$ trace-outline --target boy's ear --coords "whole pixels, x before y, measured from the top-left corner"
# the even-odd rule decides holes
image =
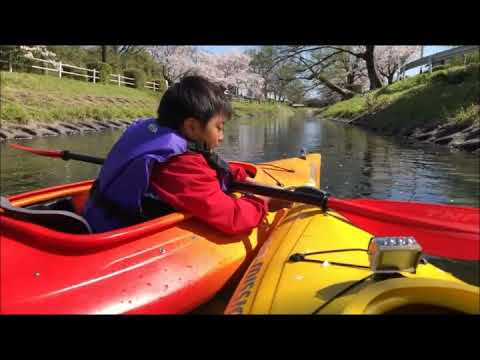
[[[190,118],[185,119],[182,125],[183,130],[188,137],[190,137],[194,135],[198,126],[198,120],[192,117],[188,117]]]

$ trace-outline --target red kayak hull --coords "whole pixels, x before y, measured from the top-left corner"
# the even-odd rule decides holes
[[[178,314],[190,312],[209,301],[223,288],[234,285],[278,222],[284,211],[269,213],[267,221],[249,234],[232,236],[221,233],[196,220],[187,214],[174,213],[133,226],[104,233],[83,235],[61,232],[6,216],[0,208],[1,235],[0,242],[0,313],[5,314]],[[70,196],[78,214],[82,212],[92,181],[83,181],[10,196],[9,200],[13,206],[25,207],[63,197]],[[269,163],[290,168],[295,166],[296,172],[280,172],[275,176],[289,186],[299,186],[309,181],[311,175],[310,162],[292,158],[275,161]],[[273,185],[274,181],[255,165],[237,162],[246,168],[258,181]],[[319,165],[321,157],[317,154],[312,154],[307,157]]]

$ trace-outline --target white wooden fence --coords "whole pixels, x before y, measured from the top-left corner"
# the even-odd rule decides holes
[[[32,65],[28,65],[30,67],[48,72],[56,72],[61,79],[63,74],[67,74],[84,78],[91,79],[94,84],[100,80],[100,75],[98,70],[94,69],[89,69],[63,63],[29,57],[27,59],[45,64],[44,66]],[[118,85],[118,86],[125,85],[135,86],[135,79],[118,74],[110,74],[111,78],[109,81]],[[159,91],[160,87],[158,83],[151,81],[146,81],[144,87],[154,91]],[[13,62],[11,61],[0,60],[0,62],[7,63],[9,64],[9,72],[13,72]],[[85,73],[74,72],[74,70],[83,70]]]

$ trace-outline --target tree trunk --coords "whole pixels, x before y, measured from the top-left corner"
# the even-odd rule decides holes
[[[326,87],[335,92],[341,95],[343,100],[345,100],[353,97],[356,94],[352,91],[344,88],[342,88],[336,85],[324,77],[320,75],[317,75],[317,79],[323,83]]]
[[[107,62],[107,47],[106,45],[102,45],[101,48],[101,50],[102,62],[105,63]]]
[[[162,66],[162,73],[163,77],[167,82],[167,87],[171,85],[169,84],[173,84],[173,81],[172,80],[167,74],[165,66]]]
[[[347,76],[346,83],[348,85],[345,87],[351,90],[352,90],[354,83],[354,74],[352,70]]]
[[[365,60],[368,73],[368,75],[370,82],[370,90],[373,90],[381,87],[382,83],[378,75],[375,64],[374,54],[374,50],[375,46],[373,45],[367,45],[366,48],[363,58]]]
[[[388,80],[388,85],[391,85],[393,83],[394,73],[390,73],[392,74],[389,74],[387,78]]]

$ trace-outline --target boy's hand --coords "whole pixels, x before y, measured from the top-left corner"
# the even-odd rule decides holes
[[[268,204],[268,208],[270,212],[274,212],[284,208],[291,208],[293,205],[293,203],[289,201],[280,199],[273,198],[269,198]]]
[[[266,202],[267,206],[269,212],[275,212],[283,208],[291,208],[293,205],[293,203],[289,201],[275,198],[267,197],[268,196],[254,195],[257,197],[262,199]]]
[[[293,205],[293,203],[289,201],[265,196],[256,195],[256,196],[265,200],[267,204],[269,213],[270,212],[274,212],[279,210],[283,208],[291,208]],[[245,182],[258,185],[264,185],[273,187],[277,187],[276,186],[269,184],[258,182],[253,179],[254,178],[246,177]]]

